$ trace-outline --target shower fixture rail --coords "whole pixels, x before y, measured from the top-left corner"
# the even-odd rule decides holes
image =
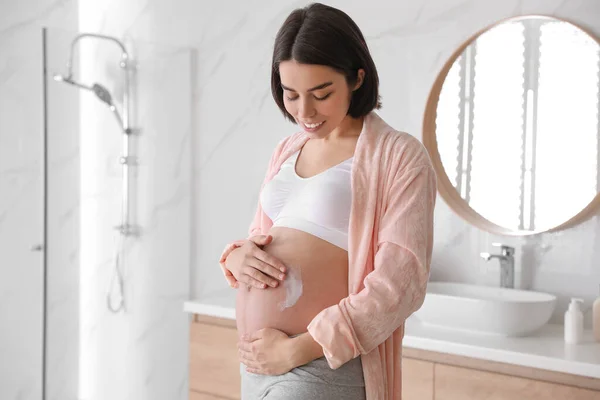
[[[130,167],[135,166],[135,159],[130,153],[130,137],[133,133],[130,123],[130,79],[129,72],[132,66],[132,62],[130,56],[122,42],[116,38],[106,35],[91,33],[83,33],[76,36],[71,43],[68,62],[66,63],[67,71],[66,75],[54,74],[54,80],[72,85],[81,89],[88,90],[92,92],[103,102],[107,104],[108,108],[112,111],[120,126],[123,134],[122,152],[119,162],[122,167],[122,192],[121,215],[121,224],[115,227],[123,236],[139,236],[139,227],[130,223],[130,202],[129,189]],[[86,38],[91,38],[109,41],[116,44],[120,48],[121,54],[119,66],[123,71],[124,83],[124,88],[122,102],[122,112],[119,112],[117,107],[113,102],[110,92],[103,86],[97,83],[91,85],[78,82],[73,79],[73,63],[76,46],[80,40]]]
[[[123,253],[127,237],[139,235],[139,228],[130,222],[130,196],[129,189],[130,167],[136,165],[135,159],[130,153],[130,140],[133,133],[130,124],[130,72],[133,68],[129,54],[122,42],[113,37],[94,33],[84,33],[76,36],[71,43],[70,54],[67,64],[67,75],[54,74],[54,80],[72,85],[78,88],[93,92],[99,100],[106,104],[117,120],[122,132],[122,153],[118,161],[122,167],[122,191],[121,214],[121,224],[114,228],[119,231],[115,246],[114,271],[106,297],[107,307],[112,313],[126,312],[124,288]],[[119,66],[123,72],[124,82],[124,87],[121,113],[113,100],[110,91],[104,86],[96,82],[91,85],[78,82],[73,79],[73,61],[77,43],[84,38],[107,40],[118,45],[121,51]],[[113,289],[116,283],[119,297],[116,304],[113,300]]]

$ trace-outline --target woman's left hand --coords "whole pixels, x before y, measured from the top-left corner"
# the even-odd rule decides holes
[[[291,346],[292,340],[284,332],[270,328],[265,328],[248,335],[244,335],[238,343],[238,350],[240,361],[247,367],[247,371],[251,373],[267,375],[280,375],[288,372],[294,368],[293,361],[291,355],[292,350]]]

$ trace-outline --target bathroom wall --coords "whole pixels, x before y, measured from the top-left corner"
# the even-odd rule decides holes
[[[106,293],[113,275],[116,247],[114,226],[120,222],[121,177],[119,161],[123,139],[112,114],[91,95],[52,80],[53,73],[64,73],[70,44],[86,19],[77,1],[30,1],[0,5],[0,321],[0,399],[42,399],[43,362],[46,362],[46,399],[183,399],[187,397],[188,315],[182,312],[181,305],[190,296],[191,172],[192,127],[191,123],[194,52],[188,48],[123,37],[136,62],[133,83],[133,120],[135,131],[131,150],[138,160],[131,183],[133,222],[141,227],[140,237],[126,242],[120,260],[125,279],[125,313],[112,314],[106,308]],[[102,44],[85,41],[76,57],[76,76],[90,82],[98,81],[110,89],[118,105],[123,91],[115,54]],[[47,320],[43,319],[44,271],[47,279]],[[44,202],[44,150],[47,156],[47,203]],[[46,205],[48,241],[44,243],[44,209]],[[43,27],[48,27],[45,44],[46,63],[43,59]],[[43,67],[48,69],[49,80],[44,92]],[[45,244],[46,251],[31,251],[32,245]],[[48,345],[42,349],[44,328]],[[44,149],[44,134],[48,142]]]
[[[154,167],[148,169],[140,196],[150,198],[140,218],[143,223],[160,227],[152,237],[129,253],[137,275],[133,291],[144,292],[133,304],[149,299],[130,322],[106,321],[111,315],[99,313],[102,339],[97,367],[101,372],[87,388],[105,388],[109,395],[128,394],[130,398],[184,398],[187,387],[185,320],[177,306],[187,297],[235,296],[225,284],[216,260],[227,241],[244,237],[255,208],[260,183],[274,145],[297,128],[284,120],[270,96],[269,74],[272,45],[277,29],[290,11],[309,2],[276,0],[215,2],[188,0],[41,2],[30,1],[0,7],[0,231],[1,315],[18,321],[14,336],[1,337],[2,355],[14,338],[40,325],[40,311],[17,311],[6,306],[28,302],[30,310],[40,307],[41,277],[24,276],[22,271],[32,268],[41,274],[38,254],[29,252],[29,246],[37,241],[41,226],[40,156],[30,152],[41,145],[40,25],[99,32],[124,38],[129,43],[165,44],[165,48],[193,48],[193,80],[189,83],[191,126],[179,125],[178,111],[186,107],[179,92],[165,92],[176,75],[168,69],[155,69],[143,98],[172,100],[147,107],[137,116],[141,126],[161,125],[150,145],[167,152],[167,159],[154,151]],[[595,0],[539,0],[483,1],[433,0],[428,2],[339,0],[324,2],[344,9],[362,28],[379,70],[384,107],[379,114],[391,124],[420,138],[425,102],[436,75],[453,50],[476,31],[502,18],[527,13],[547,14],[567,18],[588,27],[600,36],[600,4]],[[553,321],[560,322],[567,299],[576,295],[590,301],[597,294],[600,277],[600,218],[596,217],[579,226],[563,232],[526,239],[498,237],[473,228],[457,217],[440,198],[437,205],[432,279],[461,281],[489,285],[498,285],[498,266],[479,259],[478,252],[490,250],[490,242],[501,241],[518,246],[528,262],[519,263],[525,286],[558,294],[560,299]],[[0,390],[0,398],[27,397],[40,386],[23,386],[38,378],[35,372],[9,387],[8,397]],[[36,361],[1,357],[0,376],[3,380],[8,372],[28,368]],[[110,258],[109,237],[102,237],[99,254]],[[105,184],[110,188],[119,173],[112,169]],[[192,172],[176,163],[187,158],[193,165]],[[101,150],[105,158],[117,145],[112,143]],[[121,346],[125,343],[140,345],[131,353]],[[14,234],[15,227],[27,227],[29,233]],[[95,302],[103,302],[103,291],[99,287]],[[110,336],[112,326],[121,335]],[[108,276],[107,270],[100,275],[104,283]],[[189,287],[186,272],[191,264]],[[108,118],[97,129],[108,126]],[[142,364],[148,368],[133,371]]]
[[[189,283],[191,215],[191,117],[193,52],[188,48],[164,45],[131,38],[122,39],[130,56],[128,74],[130,83],[129,120],[133,131],[129,138],[130,163],[129,200],[129,223],[135,226],[135,234],[124,238],[116,228],[120,225],[123,194],[122,168],[119,160],[123,152],[123,131],[111,111],[91,93],[51,80],[55,72],[64,73],[71,43],[77,32],[48,28],[47,88],[48,188],[48,296],[47,399],[183,399],[187,389],[188,326],[189,316],[181,311],[181,305],[189,296]],[[74,78],[85,84],[97,83],[107,88],[121,116],[126,118],[122,97],[126,89],[125,72],[119,66],[121,51],[114,43],[86,37],[76,43]],[[60,109],[61,100],[76,107],[70,113]],[[117,269],[123,277],[123,293],[119,289]],[[80,10],[80,27],[83,32],[86,19]],[[108,307],[119,308],[122,295],[124,300],[122,310],[111,312]]]
[[[284,121],[270,96],[269,73],[272,45],[277,29],[292,9],[305,5],[306,1],[214,2],[180,1],[176,6],[165,0],[134,3],[81,1],[82,9],[92,9],[95,22],[91,26],[106,32],[120,33],[193,46],[199,53],[194,111],[196,130],[194,153],[194,222],[192,280],[192,297],[229,297],[235,295],[226,285],[217,264],[218,257],[226,242],[244,236],[255,208],[259,188],[272,148],[281,138],[295,131],[296,127]],[[547,0],[478,1],[439,0],[420,2],[378,0],[368,1],[325,1],[342,8],[358,23],[365,35],[379,70],[384,107],[379,114],[398,129],[407,131],[420,138],[425,104],[430,89],[441,67],[459,45],[475,32],[503,18],[530,13],[544,14],[565,18],[587,27],[600,36],[600,3],[594,0]],[[598,292],[600,280],[600,218],[595,217],[579,226],[562,232],[527,238],[499,237],[470,226],[452,212],[440,197],[436,209],[434,250],[431,279],[459,281],[494,286],[500,284],[498,263],[487,263],[478,256],[481,251],[494,251],[491,242],[500,241],[517,247],[517,284],[521,287],[555,293],[560,297],[552,322],[560,322],[569,297],[578,296],[584,298],[588,307]],[[589,311],[585,320],[589,327]]]
[[[305,5],[306,1],[214,2],[180,1],[176,6],[165,0],[134,3],[81,1],[81,7],[94,16],[95,22],[90,25],[102,31],[125,34],[192,46],[199,51],[194,115],[196,124],[196,140],[194,150],[194,241],[192,293],[194,297],[234,296],[224,282],[217,264],[218,256],[226,242],[244,236],[256,205],[258,190],[270,154],[277,141],[295,131],[296,127],[284,121],[270,96],[269,73],[272,45],[277,29],[292,9]],[[356,20],[365,35],[379,70],[384,107],[379,114],[398,129],[407,131],[420,138],[425,104],[430,89],[441,67],[459,45],[475,32],[503,18],[525,14],[545,14],[565,18],[587,27],[600,36],[600,3],[594,0],[567,1],[563,0],[476,1],[440,0],[426,2],[358,1],[325,1],[325,3],[340,7]],[[560,299],[552,322],[560,322],[569,296],[584,297],[588,306],[597,293],[600,280],[600,219],[595,217],[579,226],[562,232],[529,238],[498,237],[468,225],[454,214],[440,198],[436,207],[435,242],[431,279],[459,281],[488,285],[499,285],[499,268],[497,264],[487,263],[478,256],[481,251],[492,251],[491,242],[498,241],[514,245],[525,260],[517,259],[517,284],[522,287],[556,293]],[[589,327],[589,311],[586,319]]]
[[[58,26],[68,29],[77,30],[78,10],[76,1],[62,1],[38,0],[18,2],[0,2],[0,363],[0,399],[39,400],[42,396],[43,286],[44,252],[32,250],[33,246],[42,245],[44,240],[43,221],[44,202],[43,195],[43,72],[42,26]],[[73,381],[68,377],[60,383],[67,387],[72,386]],[[58,97],[57,110],[72,102],[65,103]],[[68,354],[63,354],[64,359],[73,360]],[[67,127],[58,122],[57,127]]]

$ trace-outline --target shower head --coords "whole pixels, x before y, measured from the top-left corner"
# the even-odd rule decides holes
[[[112,97],[109,91],[103,86],[97,83],[95,83],[91,86],[86,85],[75,81],[69,77],[66,77],[62,75],[56,74],[54,76],[54,80],[58,82],[62,82],[70,84],[74,86],[94,92],[94,93],[102,102],[106,103],[109,107],[113,107]]]
[[[70,76],[68,77],[59,74],[55,74],[53,77],[55,81],[59,82],[63,82],[74,86],[83,89],[91,91],[104,103],[105,103],[114,114],[122,128],[128,133],[128,128],[124,126],[123,120],[115,105],[113,104],[112,97],[108,89],[98,83],[94,83],[91,87],[84,84],[74,81]]]
[[[130,111],[129,100],[129,90],[130,88],[128,74],[128,70],[130,63],[130,58],[123,43],[116,38],[109,36],[91,33],[83,33],[76,36],[71,43],[71,48],[67,64],[67,71],[65,75],[55,74],[53,77],[55,81],[67,83],[73,86],[91,91],[104,103],[108,106],[118,120],[124,133],[130,134],[132,131],[129,125],[129,115]],[[73,70],[76,45],[83,38],[90,39],[98,39],[111,41],[119,47],[121,51],[121,57],[119,66],[124,72],[124,89],[122,106],[123,114],[123,118],[119,113],[110,93],[106,88],[101,85],[97,84],[90,86],[82,84],[73,80]]]
[[[110,107],[113,107],[112,97],[109,91],[103,86],[99,84],[95,83],[94,83],[92,87],[92,90],[99,99],[105,103]]]

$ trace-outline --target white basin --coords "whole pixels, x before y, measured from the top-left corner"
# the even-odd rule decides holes
[[[549,320],[554,310],[556,303],[556,296],[550,294],[538,292],[446,282],[429,282],[427,289],[427,293],[422,307],[414,313],[414,317],[425,324],[466,331],[504,336],[524,336],[535,331],[545,325]]]

